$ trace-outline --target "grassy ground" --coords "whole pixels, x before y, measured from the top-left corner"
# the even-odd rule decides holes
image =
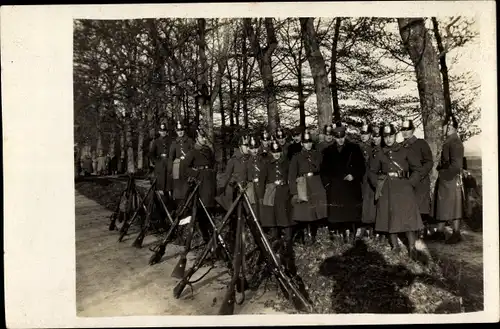
[[[455,246],[419,241],[419,246],[429,257],[430,263],[426,266],[411,260],[405,254],[393,256],[388,245],[369,240],[355,245],[351,243],[331,242],[326,230],[319,232],[318,241],[315,245],[307,246],[297,245],[295,249],[298,269],[318,313],[448,313],[481,311],[483,307],[482,240],[481,232],[474,232],[467,228],[464,232],[464,243]],[[114,209],[126,181],[122,179],[94,178],[75,183],[79,197],[93,200],[102,206],[103,212],[109,215]],[[275,312],[294,313],[295,311],[288,302],[282,298],[274,282],[271,281],[261,287],[257,293],[251,298],[253,307],[241,308],[237,313],[260,313]],[[198,296],[197,308],[192,308],[188,314],[213,314],[223,295],[224,286],[229,280],[228,275],[223,275],[194,289],[204,291],[203,297]],[[122,278],[122,283],[110,282],[106,286],[130,285],[139,284],[136,273],[141,273],[142,282],[154,280],[164,280],[146,270],[148,257],[151,253],[143,248],[141,252],[142,262],[128,269],[130,279]],[[85,279],[78,280],[78,275],[89,278],[78,262],[92,262],[77,256],[77,287],[82,305],[89,305],[91,299],[85,291]],[[123,253],[120,249],[131,249],[128,245],[116,244],[114,252],[123,258],[121,262],[130,263],[131,252]],[[106,237],[115,232],[106,232],[108,222],[106,217],[101,216],[97,231],[101,230]],[[187,314],[175,308],[164,310],[156,310],[157,314]],[[142,297],[138,296],[126,298],[127,291],[123,291],[116,298],[125,302]],[[175,255],[164,265],[170,272],[175,264]],[[150,287],[144,297],[149,300],[155,296]],[[204,311],[203,303],[210,303],[214,310]],[[77,203],[77,220],[83,215]],[[87,310],[87,314],[103,314],[97,311]],[[138,182],[144,192],[147,184]],[[169,300],[169,304],[175,305],[175,301]],[[81,306],[81,311],[85,310],[86,306]],[[77,255],[80,247],[77,242]],[[151,276],[148,280],[146,273]],[[183,300],[182,305],[188,303]]]

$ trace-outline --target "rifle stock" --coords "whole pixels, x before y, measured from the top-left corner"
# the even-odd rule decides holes
[[[171,236],[172,236],[180,221],[180,216],[184,213],[194,196],[198,189],[199,183],[193,190],[188,197],[178,212],[176,211],[175,215],[175,219],[173,223],[170,227],[165,237],[159,245],[158,245],[156,250],[149,260],[149,265],[153,265],[159,262],[165,253],[167,244],[171,241]]]
[[[236,239],[234,248],[233,271],[231,281],[228,287],[228,289],[222,303],[219,313],[221,315],[232,315],[234,312],[234,307],[236,295],[235,292],[237,283],[240,281],[240,272],[242,264],[242,245],[243,221],[241,213],[241,204],[238,204],[237,219],[236,235]]]
[[[129,176],[125,190],[121,193],[119,200],[119,201],[115,210],[110,217],[109,231],[110,230],[111,231],[115,230],[116,226],[116,222],[120,209],[121,201],[124,195],[128,197],[131,191],[132,187],[133,177]]]
[[[171,274],[172,277],[180,279],[184,277],[184,273],[187,260],[187,255],[191,249],[192,237],[193,239],[195,229],[195,225],[197,214],[197,201],[195,198],[193,201],[192,216],[190,221],[188,224],[188,234],[184,248],[184,250],[177,264]]]

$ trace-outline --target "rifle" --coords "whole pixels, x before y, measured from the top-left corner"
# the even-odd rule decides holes
[[[153,265],[159,262],[165,253],[167,244],[171,241],[171,237],[173,234],[176,228],[178,228],[181,219],[180,217],[182,216],[193,199],[199,188],[199,182],[193,189],[184,203],[180,209],[181,210],[177,209],[174,215],[175,220],[174,220],[167,233],[165,238],[162,241],[156,248],[154,252],[149,261],[149,265]],[[171,220],[171,218],[168,219]]]
[[[175,298],[179,298],[187,284],[194,283],[189,281],[195,272],[199,270],[210,252],[214,252],[219,244],[226,255],[227,262],[232,262],[232,258],[228,250],[227,245],[219,232],[228,225],[229,221],[233,218],[230,217],[236,207],[241,199],[242,195],[241,192],[233,202],[218,228],[214,230],[213,235],[204,250],[195,261],[193,266],[186,272],[179,283],[174,288],[173,293]],[[244,279],[242,283],[236,287],[238,292],[245,290],[248,285]],[[211,270],[209,270],[199,279],[196,282],[200,280]],[[230,274],[232,271],[231,266],[229,266]],[[204,207],[203,203],[201,201],[202,207]]]
[[[133,178],[131,174],[127,182],[127,185],[124,191],[123,190],[120,196],[119,201],[114,211],[111,215],[110,218],[109,231],[111,231],[115,230],[116,226],[116,221],[118,217],[119,216],[121,203],[124,196],[129,197],[132,189]]]
[[[311,313],[315,311],[309,299],[305,290],[301,291],[296,287],[294,282],[290,278],[283,270],[275,255],[271,246],[264,233],[252,208],[247,195],[243,192],[244,203],[250,216],[247,217],[248,225],[251,230],[254,237],[255,241],[266,255],[267,260],[272,272],[277,280],[282,291],[286,298],[288,298],[297,310],[303,311]],[[238,184],[240,190],[244,191],[242,185]]]
[[[221,306],[219,311],[219,315],[232,315],[234,312],[234,305],[236,301],[236,288],[238,281],[240,278],[240,271],[242,266],[243,250],[242,236],[243,232],[243,227],[242,208],[241,204],[238,204],[237,218],[236,237],[234,252],[233,267],[233,274]]]
[[[156,183],[156,177],[146,194],[142,199],[139,206],[134,213],[131,219],[126,218],[124,221],[122,228],[120,230],[120,236],[118,240],[120,242],[122,241],[126,234],[127,234],[128,230],[137,217],[140,209],[144,208],[146,200],[151,192],[154,190],[154,187]],[[146,214],[148,214],[148,209],[146,209]]]

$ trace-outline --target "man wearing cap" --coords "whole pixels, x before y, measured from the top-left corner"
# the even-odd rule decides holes
[[[334,128],[332,124],[329,124],[325,125],[323,130],[324,136],[324,140],[317,144],[317,150],[321,153],[328,147],[332,145],[334,143],[333,138],[333,130]]]
[[[284,155],[281,147],[276,141],[272,141],[270,151],[272,158],[264,163],[259,180],[260,181],[259,190],[259,194],[262,198],[260,216],[262,226],[272,228],[272,234],[274,239],[282,242],[285,259],[285,265],[292,273],[296,271],[293,258],[292,233],[292,227],[295,223],[291,220],[290,211],[290,191],[288,183],[289,163],[288,159]]]
[[[321,168],[321,177],[327,193],[328,209],[328,219],[331,233],[335,229],[340,229],[342,233],[351,229],[356,233],[356,224],[361,221],[362,198],[361,184],[365,172],[363,155],[358,145],[350,141],[346,140],[346,128],[339,121],[333,131],[335,143],[324,150]]]
[[[302,146],[301,142],[302,134],[305,130],[303,126],[298,126],[293,129],[292,134],[292,139],[293,137],[292,143],[288,146],[286,155],[289,161],[291,161],[294,155],[302,150]]]
[[[186,135],[185,128],[181,121],[177,121],[175,129],[176,130],[177,138],[172,143],[169,152],[169,166],[168,170],[169,174],[168,187],[169,191],[173,191],[172,196],[176,202],[183,200],[186,196],[188,188],[188,184],[186,179],[180,175],[180,171],[181,163],[184,161],[187,154],[194,146],[194,141]]]
[[[433,166],[433,158],[431,150],[427,142],[423,139],[415,138],[414,133],[415,128],[414,125],[413,120],[405,120],[402,125],[401,132],[404,139],[403,143],[404,147],[411,148],[419,158],[421,164],[420,181],[415,188],[415,193],[421,216],[424,223],[425,224],[429,223],[429,217],[431,205],[430,190],[430,176],[429,176]]]
[[[445,239],[444,231],[446,222],[452,221],[453,234],[445,241],[449,244],[459,243],[462,239],[460,231],[460,221],[463,216],[463,187],[462,174],[464,151],[463,143],[457,133],[458,123],[454,116],[448,115],[444,122],[444,129],[446,138],[442,149],[440,162],[438,166],[438,172],[436,204],[436,219],[438,222],[437,232],[432,236],[435,239]]]
[[[156,180],[156,189],[164,193],[166,192],[167,188],[167,175],[168,159],[168,155],[170,144],[170,139],[167,135],[167,129],[165,123],[161,123],[159,131],[159,138],[155,139],[151,145],[149,152],[149,158],[153,161],[154,165],[154,172]]]
[[[376,222],[375,227],[376,231],[388,233],[394,253],[400,253],[401,249],[398,242],[398,234],[405,233],[408,241],[409,256],[415,260],[419,257],[415,246],[416,234],[423,226],[414,192],[415,187],[420,183],[420,177],[421,165],[418,157],[410,148],[406,148],[395,141],[397,132],[393,124],[383,126],[383,135],[385,145],[372,160],[370,164],[369,179],[371,184],[376,187]]]
[[[376,215],[375,196],[375,190],[376,186],[371,184],[368,178],[368,175],[370,167],[370,162],[376,155],[381,148],[381,127],[375,124],[370,126],[371,136],[372,142],[370,146],[367,163],[365,163],[366,167],[366,173],[363,180],[363,184],[362,188],[363,192],[362,223],[366,225],[361,228],[360,237],[363,237],[365,233],[368,228],[370,229],[369,235],[372,236]]]
[[[216,163],[214,154],[211,148],[207,144],[207,135],[203,130],[199,129],[196,132],[196,137],[194,147],[187,153],[183,162],[181,162],[181,176],[185,177],[185,179],[198,181],[200,184],[198,193],[201,200],[207,209],[208,210],[215,206],[216,186],[216,171],[215,167]],[[204,241],[207,242],[210,240],[210,233],[211,229],[207,218],[205,218],[204,212],[199,211],[200,217],[199,223],[203,236]]]
[[[303,150],[295,155],[291,161],[288,178],[292,200],[292,219],[302,224],[303,230],[308,224],[311,243],[315,243],[318,226],[318,221],[327,217],[326,197],[326,193],[320,177],[321,162],[323,157],[320,151],[312,149],[313,143],[310,133],[307,130],[303,135],[302,140]]]
[[[270,159],[270,155],[269,152],[271,140],[271,136],[265,129],[261,134],[260,139],[261,137],[261,142],[260,151],[259,149],[260,154],[263,159]]]
[[[371,138],[374,132],[374,128],[376,130],[375,134],[379,136],[380,128],[373,125],[364,124],[360,130],[360,141],[359,145],[365,160],[365,175],[363,176],[362,187],[363,198],[362,215],[361,220],[363,224],[359,237],[362,238],[366,232],[372,225],[375,221],[375,214],[374,207],[375,209],[374,196],[374,187],[369,184],[368,177],[369,167],[371,159],[374,157],[374,153],[377,149],[372,143]],[[372,233],[370,229],[368,233]]]
[[[227,164],[225,171],[221,176],[218,182],[217,189],[217,200],[226,211],[229,210],[235,196],[236,190],[233,185],[236,183],[246,183],[247,179],[247,162],[249,158],[249,152],[248,148],[249,144],[249,138],[246,134],[237,138],[233,139],[234,152]]]

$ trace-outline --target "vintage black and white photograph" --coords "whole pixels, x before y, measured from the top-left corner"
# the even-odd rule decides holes
[[[164,18],[113,20],[74,19],[74,120],[77,314],[84,316],[260,314],[277,313],[456,313],[483,311],[481,148],[479,143],[481,111],[477,101],[482,86],[472,63],[479,61],[478,23],[473,16],[399,18],[361,17]]]
[[[5,192],[5,278],[7,327],[38,327],[267,325],[428,323],[490,321],[500,314],[498,288],[497,120],[495,36],[493,6],[480,2],[420,2],[363,3],[267,3],[69,6],[2,7],[2,101]]]

